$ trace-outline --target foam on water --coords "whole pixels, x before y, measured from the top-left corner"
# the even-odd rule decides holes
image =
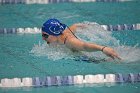
[[[136,47],[137,46],[131,47],[133,46],[120,45],[120,41],[116,39],[116,38],[112,36],[112,32],[106,31],[100,25],[96,23],[90,22],[85,22],[82,24],[86,24],[86,27],[78,29],[77,28],[76,36],[82,40],[86,41],[87,42],[91,42],[96,43],[102,45],[109,46],[115,49],[118,53],[122,59],[123,62],[127,62],[128,63],[132,62],[136,62],[140,60],[140,48]],[[62,45],[54,43],[53,43],[49,45],[46,44],[46,42],[42,44],[40,44],[40,43],[36,45],[32,48],[31,53],[32,53],[37,56],[46,56],[51,60],[68,59],[72,59],[76,56],[88,55],[86,56],[91,57],[105,58],[108,59],[108,57],[106,55],[99,51],[100,52],[83,52],[83,51],[78,53],[74,53],[69,49],[64,46],[66,45]]]
[[[63,45],[58,44],[54,43],[53,43],[49,45],[45,43],[41,44],[35,45],[34,46],[31,51],[31,53],[33,53],[37,56],[46,56],[49,58],[47,59],[56,60],[65,58],[69,58],[72,52],[67,48]]]
[[[86,42],[91,42],[96,43],[102,45],[106,45],[119,46],[119,40],[118,40],[110,35],[112,35],[112,33],[103,29],[103,27],[100,27],[102,26],[98,24],[93,22],[85,22],[82,24],[86,24],[87,26],[83,29],[78,29],[77,33],[75,34],[78,36],[82,39],[88,41]]]
[[[127,63],[136,62],[140,61],[140,48],[139,48],[135,46],[134,47],[122,45],[123,46],[119,46],[114,48],[118,53],[121,57],[124,62]]]

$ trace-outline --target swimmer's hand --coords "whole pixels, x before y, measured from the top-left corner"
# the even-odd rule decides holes
[[[113,59],[117,58],[117,59],[121,60],[121,59],[118,55],[112,48],[108,47],[104,47],[102,51],[102,52]]]

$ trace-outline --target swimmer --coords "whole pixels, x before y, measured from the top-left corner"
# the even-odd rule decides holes
[[[59,20],[55,19],[50,19],[48,20],[43,24],[42,29],[42,35],[43,41],[44,39],[47,43],[48,44],[52,43],[56,42],[54,43],[64,44],[65,46],[73,51],[89,51],[87,52],[101,51],[105,54],[113,59],[118,58],[116,59],[121,59],[115,51],[116,50],[114,50],[110,47],[99,45],[95,43],[91,43],[85,42],[77,38],[74,33],[75,32],[77,28],[82,28],[87,27],[83,24],[75,24],[69,27],[66,25],[60,22]]]

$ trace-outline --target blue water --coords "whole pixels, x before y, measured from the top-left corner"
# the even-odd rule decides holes
[[[140,73],[140,60],[139,56],[140,50],[140,31],[128,31],[112,32],[106,33],[98,32],[99,28],[95,29],[97,27],[91,27],[93,32],[92,31],[92,35],[87,28],[86,30],[88,36],[85,38],[84,32],[78,37],[82,37],[88,41],[95,42],[101,44],[105,44],[112,47],[116,49],[116,50],[124,59],[124,61],[120,63],[112,62],[105,62],[96,64],[94,63],[90,63],[83,61],[77,61],[72,58],[74,57],[68,54],[72,54],[66,50],[58,51],[59,47],[53,50],[49,49],[41,39],[41,34],[8,34],[6,35],[0,34],[0,79],[5,78],[12,78],[16,77],[20,78],[25,77],[45,76],[47,75],[51,76],[62,75],[75,75],[79,74],[84,75],[88,74],[92,74],[123,73]],[[101,24],[131,24],[140,23],[140,13],[137,11],[140,11],[139,1],[132,1],[134,2],[112,3],[65,3],[59,4],[37,5],[38,4],[32,5],[0,5],[0,28],[36,27],[41,27],[42,24],[46,19],[54,17],[59,19],[63,22],[69,25],[76,23],[87,21],[88,22],[95,22]],[[10,92],[16,93],[20,92],[25,93],[23,92],[36,93],[45,93],[46,91],[49,93],[93,93],[91,92],[98,93],[108,93],[112,92],[117,93],[125,93],[123,92],[132,93],[139,93],[140,89],[140,84],[138,83],[136,84],[118,84],[114,86],[109,87],[105,85],[99,86],[88,87],[88,86],[81,87],[75,86],[48,87],[38,88],[26,88],[8,89],[4,89],[0,88],[0,93],[12,93]],[[98,37],[102,36],[100,42]],[[35,47],[40,43],[41,43],[39,47]],[[52,53],[56,55],[52,55],[54,56],[48,55]],[[48,48],[44,50],[43,49],[45,46]],[[88,55],[92,56],[92,53]],[[101,57],[105,57],[102,54]],[[92,37],[93,34],[93,38],[87,38]],[[79,33],[76,34],[79,35]],[[61,54],[61,56],[58,55]]]

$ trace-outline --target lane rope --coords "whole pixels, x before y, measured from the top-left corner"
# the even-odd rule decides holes
[[[132,74],[134,73],[124,74],[119,73],[115,74],[101,74],[91,75],[93,74],[85,75],[80,75],[70,76],[72,75],[64,76],[54,76],[38,77],[29,78],[31,77],[20,78],[16,78],[18,77],[10,79],[7,78],[1,79],[0,87],[11,87],[9,88],[16,87],[32,87],[49,86],[58,86],[71,85],[75,85],[92,84],[104,84],[109,83],[113,84],[124,83],[136,83],[140,82],[140,73],[138,73]]]
[[[121,2],[134,1],[132,0],[0,0],[0,4],[43,4],[56,3],[60,3],[73,2]]]
[[[28,28],[0,28],[0,34],[36,34],[41,33],[41,28],[37,28],[37,27],[32,28],[26,27]],[[117,24],[119,25],[101,25],[101,28],[102,26],[104,30],[111,31],[117,31],[132,30],[140,30],[140,24],[121,24],[123,25]]]

